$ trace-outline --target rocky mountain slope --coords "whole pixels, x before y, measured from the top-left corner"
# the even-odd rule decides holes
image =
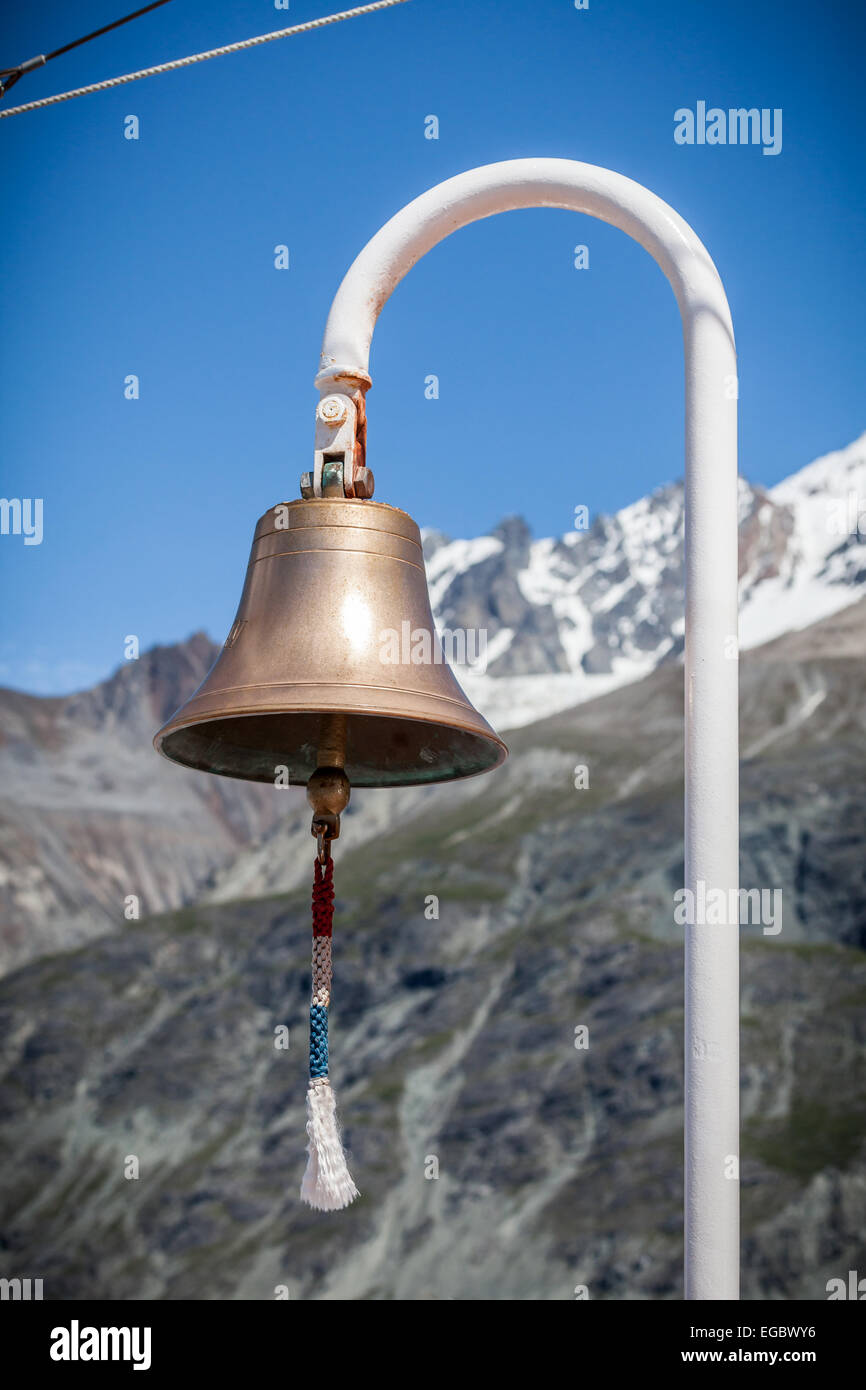
[[[297,884],[309,841],[308,816],[302,792],[251,787],[169,766],[150,749],[153,731],[199,683],[217,651],[200,633],[185,644],[148,653],[90,692],[51,701],[0,690],[0,971],[122,925],[127,896],[138,896],[143,913],[164,910],[204,897],[216,901],[288,889]],[[628,683],[679,657],[683,635],[683,497],[681,485],[670,485],[614,515],[558,539],[533,541],[519,518],[505,522],[490,536],[454,542],[428,532],[424,540],[431,594],[440,628],[486,634],[486,669],[459,672],[467,693],[500,730],[508,730]],[[740,481],[741,638],[746,648],[841,609],[866,592],[866,515],[859,529],[856,499],[866,499],[866,434],[843,450],[820,459],[769,492]],[[382,835],[390,825],[424,815],[436,790],[409,790],[384,797],[355,795],[350,813],[356,837]]]
[[[309,960],[308,893],[205,906],[135,923],[67,955],[36,961],[0,983],[0,1173],[0,1273],[44,1277],[46,1298],[272,1299],[279,1284],[295,1299],[567,1299],[584,1283],[593,1299],[681,1297],[682,947],[671,904],[682,873],[682,678],[672,664],[641,681],[514,733],[511,760],[487,778],[428,790],[422,813],[363,843],[349,821],[338,851],[332,1069],[361,1200],[343,1214],[325,1217],[300,1206]],[[744,928],[742,1197],[745,1298],[825,1299],[826,1280],[866,1266],[866,881],[862,852],[862,790],[866,760],[866,604],[860,603],[804,632],[790,634],[743,657],[742,884],[783,889],[782,932]],[[574,1049],[575,1026],[588,1026],[589,1049]],[[274,1048],[278,1026],[290,1027],[289,1051]],[[590,787],[575,789],[575,765],[586,765]],[[139,1178],[124,1177],[130,1154],[139,1158]],[[438,899],[438,920],[424,917],[431,894]]]
[[[279,811],[267,789],[199,775],[171,765],[154,753],[150,744],[155,729],[198,686],[219,651],[201,632],[177,647],[157,647],[123,666],[111,679],[89,691],[62,698],[35,697],[0,689],[0,968],[9,969],[38,953],[71,947],[124,923],[127,899],[137,896],[142,916],[176,906],[192,897],[211,872],[273,824]]]

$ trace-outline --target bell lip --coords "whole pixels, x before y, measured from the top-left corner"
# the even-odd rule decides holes
[[[475,737],[494,745],[497,750],[496,760],[487,766],[470,773],[456,773],[443,777],[402,779],[398,782],[352,782],[353,787],[372,789],[393,789],[398,786],[425,786],[440,782],[464,780],[491,772],[502,765],[510,755],[507,745],[488,725],[489,733],[468,730],[458,721],[441,719],[433,720],[399,711],[378,710],[368,713],[347,711],[345,706],[323,704],[310,713],[318,714],[349,713],[358,718],[372,717],[391,718],[473,733]],[[220,772],[172,757],[162,746],[167,736],[187,728],[221,721],[227,717],[240,719],[279,714],[277,710],[258,707],[240,711],[224,712],[208,718],[181,720],[169,720],[153,737],[152,746],[162,757],[176,765],[212,775],[265,785],[260,779],[246,777],[242,774],[230,771]],[[288,711],[293,714],[305,711]],[[300,786],[304,783],[289,783]]]

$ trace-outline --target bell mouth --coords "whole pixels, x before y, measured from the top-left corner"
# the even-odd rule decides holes
[[[507,748],[478,715],[478,730],[444,722],[432,722],[427,718],[347,712],[344,769],[352,786],[376,788],[419,785],[468,777],[491,770],[506,760]],[[306,785],[318,765],[323,716],[330,711],[312,712],[253,712],[168,726],[154,738],[155,748],[170,760],[201,771],[273,785]]]

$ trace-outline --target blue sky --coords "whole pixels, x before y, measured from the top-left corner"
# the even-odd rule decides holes
[[[548,154],[609,166],[651,187],[694,225],[723,273],[740,352],[741,472],[767,485],[863,431],[864,21],[850,0],[729,0],[724,4],[594,0],[581,12],[570,0],[412,0],[389,11],[2,122],[4,331],[0,351],[1,494],[44,500],[43,544],[0,535],[0,682],[48,694],[83,687],[119,665],[127,633],[147,645],[181,639],[200,626],[221,640],[233,619],[255,521],[269,505],[297,494],[298,474],[310,465],[318,353],[327,309],[346,267],[383,221],[420,191],[464,169],[503,158]],[[519,511],[539,536],[569,530],[576,502],[612,511],[682,472],[682,353],[678,311],[667,283],[646,253],[619,232],[570,213],[542,210],[510,214],[465,228],[420,261],[384,309],[373,344],[368,446],[379,498],[452,535],[475,535]],[[175,1],[21,79],[4,107],[330,12],[341,6],[294,0],[288,12],[262,0]],[[134,0],[46,1],[0,17],[0,66],[58,46],[126,12]],[[676,145],[673,112],[697,103],[783,109],[782,153],[765,157],[759,147]],[[589,270],[573,269],[574,245],[590,247]],[[290,270],[274,269],[274,246],[290,246]],[[140,399],[124,399],[124,378],[140,377]],[[140,139],[124,139],[126,115],[139,117]],[[439,400],[424,399],[427,375],[440,377]],[[439,116],[439,140],[424,139],[427,115]]]

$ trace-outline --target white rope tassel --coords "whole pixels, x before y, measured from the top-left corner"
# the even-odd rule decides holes
[[[301,1199],[317,1210],[336,1211],[347,1207],[359,1194],[348,1169],[340,1137],[336,1113],[336,1099],[327,1077],[311,1079],[307,1094],[307,1109],[308,1161],[301,1187]]]

